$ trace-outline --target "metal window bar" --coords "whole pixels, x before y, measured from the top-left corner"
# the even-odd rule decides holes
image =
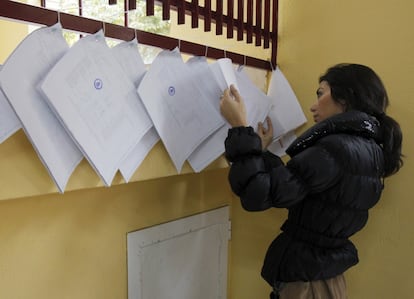
[[[129,5],[129,0],[124,0],[124,26],[127,27],[128,27],[129,21],[128,17]],[[82,3],[79,4],[82,5]],[[83,0],[79,0],[81,1]]]
[[[146,0],[146,12],[147,16],[152,16],[154,15],[154,11],[155,1],[153,0]]]
[[[210,32],[211,30],[211,0],[205,0],[205,8],[204,25],[204,31],[206,32]]]
[[[184,24],[185,22],[185,5],[184,0],[178,0],[177,3],[177,10],[178,18],[177,23],[180,24]],[[147,4],[148,6],[148,3]]]
[[[136,8],[136,0],[126,0],[124,1],[128,1],[128,10],[135,10]]]
[[[252,43],[253,37],[252,39],[253,33],[253,0],[247,0],[247,21],[246,25],[247,31],[247,43]]]
[[[243,40],[244,32],[244,1],[242,0],[238,0],[238,9],[237,28],[237,40],[239,41]]]
[[[163,0],[162,7],[162,20],[169,20],[170,18],[170,1],[168,0],[164,1]]]
[[[261,30],[262,18],[262,0],[257,0],[255,1],[256,7],[256,18],[255,35],[255,44],[256,46],[260,46],[261,44],[261,40],[262,34]]]
[[[277,63],[277,41],[278,35],[277,37],[278,27],[278,11],[279,7],[278,5],[278,1],[274,0],[272,4],[273,19],[272,20],[272,33],[271,37],[272,41],[272,53],[271,60],[272,68],[276,67]]]
[[[192,0],[191,5],[192,5],[191,12],[191,27],[194,28],[198,28],[199,12],[199,1],[197,0]],[[167,1],[169,0],[163,0],[163,2]]]
[[[78,0],[78,8],[79,6],[78,11],[79,16],[82,16],[83,14],[82,9],[83,5],[82,4],[82,0]],[[46,0],[44,1],[45,3],[46,5]]]
[[[216,12],[215,16],[216,26],[216,35],[220,35],[222,34],[223,22],[223,0],[216,0]]]
[[[271,1],[269,0],[265,0],[264,15],[265,13],[264,20],[264,43],[263,47],[265,48],[269,48],[270,30],[270,25],[271,13],[270,15],[271,10],[270,3]]]
[[[233,0],[227,0],[227,38],[233,38],[233,33],[234,19],[234,4]]]
[[[272,40],[272,56],[270,61],[244,55],[187,41],[177,39],[131,28],[101,21],[87,18],[82,16],[78,16],[49,9],[9,0],[2,0],[0,3],[0,17],[8,19],[21,21],[43,25],[50,26],[60,20],[62,28],[82,33],[92,34],[105,27],[105,36],[116,39],[128,41],[137,38],[140,44],[148,45],[166,49],[173,49],[179,45],[181,52],[198,56],[205,56],[209,58],[216,59],[224,57],[230,58],[236,64],[245,65],[267,70],[272,70],[276,64],[276,58],[275,54],[277,49],[275,34],[277,27],[277,19],[273,18],[272,28],[273,32],[269,34]],[[184,10],[191,13],[191,3],[184,1]],[[218,14],[211,10],[211,21],[217,21]],[[182,0],[170,0],[171,8],[176,7],[177,2]],[[203,8],[199,8],[199,12],[200,16],[204,17],[205,12]],[[277,0],[273,0],[273,8],[277,10]],[[235,20],[237,27],[239,21]],[[226,20],[223,17],[223,24]],[[248,26],[243,24],[245,28]]]

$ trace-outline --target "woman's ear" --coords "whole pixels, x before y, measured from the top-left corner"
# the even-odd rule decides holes
[[[343,112],[345,112],[349,110],[349,109],[348,105],[346,101],[342,99],[339,99],[338,102],[341,106],[343,110]]]

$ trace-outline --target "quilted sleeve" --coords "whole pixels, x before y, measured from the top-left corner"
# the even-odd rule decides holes
[[[261,138],[250,128],[239,127],[231,129],[225,143],[227,157],[231,163],[229,174],[229,182],[234,193],[240,197],[243,208],[250,211],[258,211],[265,210],[271,207],[289,207],[304,199],[310,193],[319,192],[335,183],[339,176],[340,169],[333,158],[327,151],[315,146],[306,150],[292,158],[285,167],[280,158],[268,152],[261,152]]]

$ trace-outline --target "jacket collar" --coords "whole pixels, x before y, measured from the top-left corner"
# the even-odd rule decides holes
[[[360,111],[352,110],[354,111],[349,111],[335,115],[321,122],[317,123],[300,136],[290,145],[286,151],[291,157],[297,154],[316,143],[320,139],[328,135],[341,133],[346,134],[356,135],[368,138],[374,138],[379,144],[381,141],[381,133],[379,121],[374,117]]]

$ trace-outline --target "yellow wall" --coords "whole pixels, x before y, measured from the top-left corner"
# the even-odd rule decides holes
[[[226,189],[218,188],[227,177],[223,170],[213,170],[199,175],[182,175],[169,178],[120,185],[109,188],[95,188],[69,192],[62,195],[54,194],[17,199],[0,202],[0,298],[63,298],[86,298],[127,298],[126,234],[131,231],[226,205],[229,197]]]
[[[278,62],[300,99],[309,119],[310,115],[308,108],[314,100],[318,77],[331,65],[341,62],[355,62],[369,65],[381,76],[388,91],[391,103],[388,112],[399,121],[404,133],[403,151],[406,155],[405,165],[399,174],[385,181],[385,191],[379,204],[371,211],[368,226],[353,238],[359,250],[360,263],[346,274],[349,290],[349,298],[356,299],[387,298],[413,298],[414,286],[411,280],[414,269],[414,260],[411,255],[414,250],[414,219],[412,215],[414,206],[412,199],[410,186],[414,169],[412,154],[414,150],[414,144],[411,130],[414,126],[414,38],[412,32],[414,21],[411,14],[414,9],[413,1],[406,0],[386,1],[360,0],[335,1],[329,0],[297,1],[282,0],[280,10],[280,42]]]

